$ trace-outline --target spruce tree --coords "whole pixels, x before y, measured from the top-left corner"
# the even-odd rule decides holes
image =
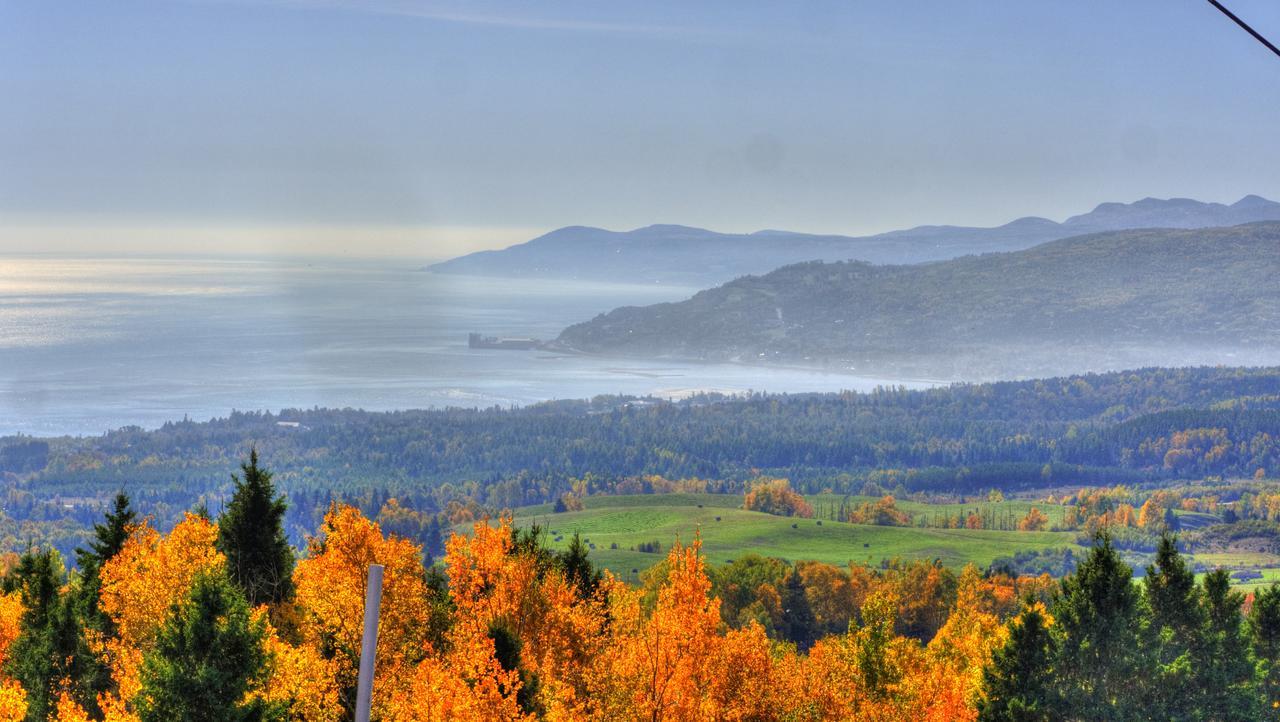
[[[75,549],[80,578],[73,594],[73,605],[68,605],[63,615],[70,618],[63,622],[63,629],[79,620],[75,627],[75,641],[68,644],[76,650],[71,663],[73,676],[77,681],[75,698],[91,714],[98,714],[98,696],[113,690],[114,683],[107,665],[89,649],[84,632],[88,629],[104,639],[113,639],[117,633],[114,621],[100,607],[101,582],[100,573],[105,564],[119,553],[127,541],[137,516],[126,493],[121,489],[114,497],[111,508],[105,515],[103,522],[94,525],[93,538],[87,548]]]
[[[1165,720],[1193,719],[1203,702],[1200,698],[1201,686],[1196,678],[1198,669],[1194,663],[1203,645],[1202,630],[1205,621],[1200,591],[1196,584],[1194,574],[1177,551],[1175,538],[1165,533],[1159,541],[1154,563],[1147,567],[1143,586],[1151,621],[1144,641],[1151,655],[1153,680],[1146,706],[1153,716]]]
[[[94,524],[94,536],[87,549],[79,548],[75,552],[81,579],[79,603],[84,624],[88,627],[110,637],[115,635],[114,622],[100,610],[100,597],[101,583],[99,574],[103,565],[122,549],[136,520],[136,514],[131,506],[129,497],[121,490],[114,499],[111,510],[107,512],[102,523]]]
[[[15,569],[5,578],[5,592],[20,591],[23,608],[19,634],[10,647],[6,672],[21,684],[27,695],[27,721],[47,721],[60,683],[68,677],[65,661],[70,652],[63,643],[63,607],[65,601],[59,592],[66,571],[57,551],[32,549],[24,553]]]
[[[1243,722],[1262,718],[1254,677],[1255,670],[1243,627],[1241,611],[1245,595],[1231,590],[1229,572],[1219,569],[1208,574],[1203,581],[1204,616],[1203,647],[1196,661],[1198,696],[1203,700],[1197,719],[1208,719]]]
[[[1138,592],[1132,582],[1132,569],[1123,562],[1111,544],[1109,536],[1104,534],[1096,538],[1090,553],[1074,574],[1063,579],[1061,595],[1055,601],[1053,612],[1060,642],[1053,665],[1057,684],[1057,696],[1067,719],[1098,720],[1120,720],[1142,719],[1145,711],[1133,701],[1145,697],[1144,683],[1149,669],[1140,640],[1144,620],[1140,612]]]
[[[219,520],[218,548],[226,557],[228,570],[232,580],[239,586],[251,606],[282,601],[292,596],[292,575],[294,556],[283,529],[283,521],[287,506],[283,496],[277,495],[270,472],[258,466],[258,455],[253,448],[248,463],[241,466],[243,477],[234,475],[235,492]]]
[[[136,704],[141,722],[253,722],[283,718],[282,714],[259,697],[247,698],[247,693],[265,681],[268,657],[264,647],[265,624],[251,618],[245,599],[224,574],[211,573],[198,576],[186,600],[174,604],[153,648],[144,656],[140,677],[142,685]]]
[[[579,533],[575,532],[568,549],[558,555],[559,565],[563,572],[566,580],[574,585],[580,599],[588,599],[594,596],[602,577],[601,572],[595,569],[588,557],[589,552],[587,546],[581,539]]]
[[[521,662],[522,642],[504,621],[494,621],[487,632],[494,646],[494,658],[505,671],[518,673],[521,685],[516,694],[517,703],[525,713],[541,717],[542,709],[538,702],[538,694],[540,690],[540,683],[537,674],[523,667]]]
[[[1038,607],[1027,606],[1010,625],[1010,635],[1004,646],[995,652],[991,662],[983,671],[983,688],[986,694],[978,700],[977,710],[979,722],[1048,722],[1059,718],[1053,694],[1053,674],[1051,666],[1056,643]]]
[[[785,639],[795,644],[800,651],[807,651],[814,643],[818,637],[817,621],[808,600],[802,577],[796,569],[792,569],[784,581],[782,599],[782,617],[780,631]]]
[[[1250,610],[1248,620],[1248,631],[1250,639],[1250,648],[1255,657],[1259,678],[1259,692],[1264,705],[1273,708],[1280,705],[1280,583],[1273,583],[1270,587],[1257,591]]]

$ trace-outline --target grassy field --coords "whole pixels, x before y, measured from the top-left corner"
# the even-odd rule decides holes
[[[1047,532],[1032,533],[959,529],[953,530],[855,525],[827,520],[788,518],[741,510],[741,495],[672,494],[668,495],[602,496],[586,498],[584,511],[554,514],[550,505],[525,507],[515,511],[517,523],[524,525],[536,523],[551,531],[550,546],[564,549],[575,531],[595,547],[591,553],[595,562],[628,579],[664,558],[665,552],[676,538],[689,543],[700,531],[705,555],[715,564],[728,562],[748,552],[791,560],[815,560],[842,565],[851,562],[874,564],[889,558],[936,558],[955,568],[970,562],[985,566],[995,558],[1021,550],[1074,546],[1075,534]],[[632,550],[639,544],[656,541],[661,544],[662,553],[646,553]],[[1026,502],[1006,502],[1028,506]]]
[[[896,500],[896,507],[914,517],[923,517],[932,525],[939,526],[933,520],[957,515],[966,516],[975,510],[980,514],[988,514],[1007,519],[1014,524],[1025,516],[1033,506],[1037,508],[1048,518],[1050,525],[1061,523],[1067,507],[1022,500],[1011,500],[1000,502],[985,502],[935,504]],[[866,502],[875,502],[879,497],[817,494],[805,497],[820,515],[830,516],[831,511],[838,511],[842,503],[848,506],[856,506]]]

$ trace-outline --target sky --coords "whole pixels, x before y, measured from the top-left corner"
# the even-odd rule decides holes
[[[0,0],[0,252],[302,253],[436,258],[519,242],[556,227],[578,224],[620,229],[672,222],[740,233],[765,228],[857,235],[923,224],[997,225],[1025,214],[1061,220],[1103,202],[1177,196],[1229,203],[1248,193],[1280,197],[1280,60],[1202,0],[743,2],[437,2],[430,0]],[[1280,4],[1272,0],[1227,0],[1226,4],[1271,39],[1280,41]]]

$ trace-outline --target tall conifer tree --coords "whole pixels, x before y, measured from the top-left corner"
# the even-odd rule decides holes
[[[1063,580],[1061,596],[1055,602],[1053,612],[1060,641],[1054,664],[1058,694],[1067,719],[1114,720],[1144,719],[1142,705],[1134,705],[1134,699],[1143,699],[1149,667],[1144,656],[1145,646],[1140,644],[1144,619],[1140,608],[1137,588],[1132,583],[1132,569],[1120,559],[1106,534],[1097,537],[1087,558],[1074,573]]]
[[[227,567],[231,578],[240,588],[251,606],[282,601],[291,597],[294,555],[285,535],[283,524],[287,506],[283,495],[277,495],[270,472],[259,466],[257,452],[253,448],[248,463],[241,465],[242,476],[233,475],[235,492],[219,520],[218,548],[227,557]]]

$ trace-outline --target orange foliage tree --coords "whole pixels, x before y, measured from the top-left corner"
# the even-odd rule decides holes
[[[407,540],[384,536],[379,527],[351,506],[335,506],[328,512],[318,535],[309,542],[308,556],[295,565],[294,580],[303,641],[317,649],[330,650],[337,688],[351,705],[358,671],[365,591],[369,564],[384,565],[383,593],[377,649],[376,699],[383,700],[410,676],[413,667],[425,656],[428,627],[429,593],[425,580],[421,548]]]
[[[1037,508],[1033,506],[1022,520],[1018,523],[1018,530],[1027,532],[1044,531],[1048,523],[1048,519],[1046,515]]]
[[[812,518],[814,513],[812,508],[801,495],[791,489],[788,479],[766,479],[762,478],[751,483],[744,497],[743,509],[783,516],[795,516],[803,518]]]

